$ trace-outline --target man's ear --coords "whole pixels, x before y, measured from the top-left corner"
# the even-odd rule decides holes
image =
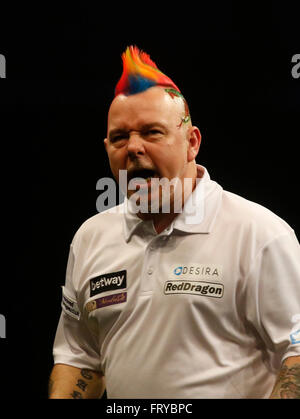
[[[189,143],[187,156],[188,160],[188,162],[193,161],[196,157],[199,151],[200,146],[202,137],[200,131],[196,126],[192,126],[189,131],[189,138],[188,136]]]
[[[106,137],[104,140],[104,145],[107,152],[107,148],[108,140]]]

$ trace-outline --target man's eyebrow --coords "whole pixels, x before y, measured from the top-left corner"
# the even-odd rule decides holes
[[[144,124],[141,126],[141,131],[146,130],[148,130],[154,127],[158,127],[163,129],[166,130],[167,130],[167,127],[163,124],[159,122],[154,122],[150,123]]]

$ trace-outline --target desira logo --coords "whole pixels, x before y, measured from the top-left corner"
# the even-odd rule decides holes
[[[211,276],[217,278],[218,276],[220,280],[221,274],[221,268],[220,266],[212,265],[191,265],[189,266],[179,266],[174,269],[173,272],[176,276],[185,275],[187,275],[205,277]]]

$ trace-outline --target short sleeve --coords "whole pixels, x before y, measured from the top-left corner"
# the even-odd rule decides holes
[[[75,258],[72,246],[71,245],[67,265],[65,286],[62,289],[62,310],[56,333],[53,349],[54,364],[62,363],[80,368],[85,368],[97,371],[101,371],[100,353],[96,338],[90,331],[87,326],[84,319],[81,315],[77,299],[76,293],[73,286],[73,271]]]
[[[300,247],[294,232],[290,232],[280,236],[271,241],[262,248],[258,253],[252,265],[247,281],[247,287],[246,310],[248,320],[252,323],[262,339],[272,360],[271,364],[274,369],[278,369],[282,361],[289,356],[300,356]]]

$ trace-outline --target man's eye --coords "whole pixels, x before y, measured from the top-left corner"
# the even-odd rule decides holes
[[[113,143],[123,140],[121,139],[125,139],[127,137],[124,135],[117,135],[115,136],[114,136],[109,140]]]
[[[151,136],[152,135],[160,135],[163,133],[159,130],[155,129],[150,129],[152,130],[149,130],[144,134],[149,135]]]

